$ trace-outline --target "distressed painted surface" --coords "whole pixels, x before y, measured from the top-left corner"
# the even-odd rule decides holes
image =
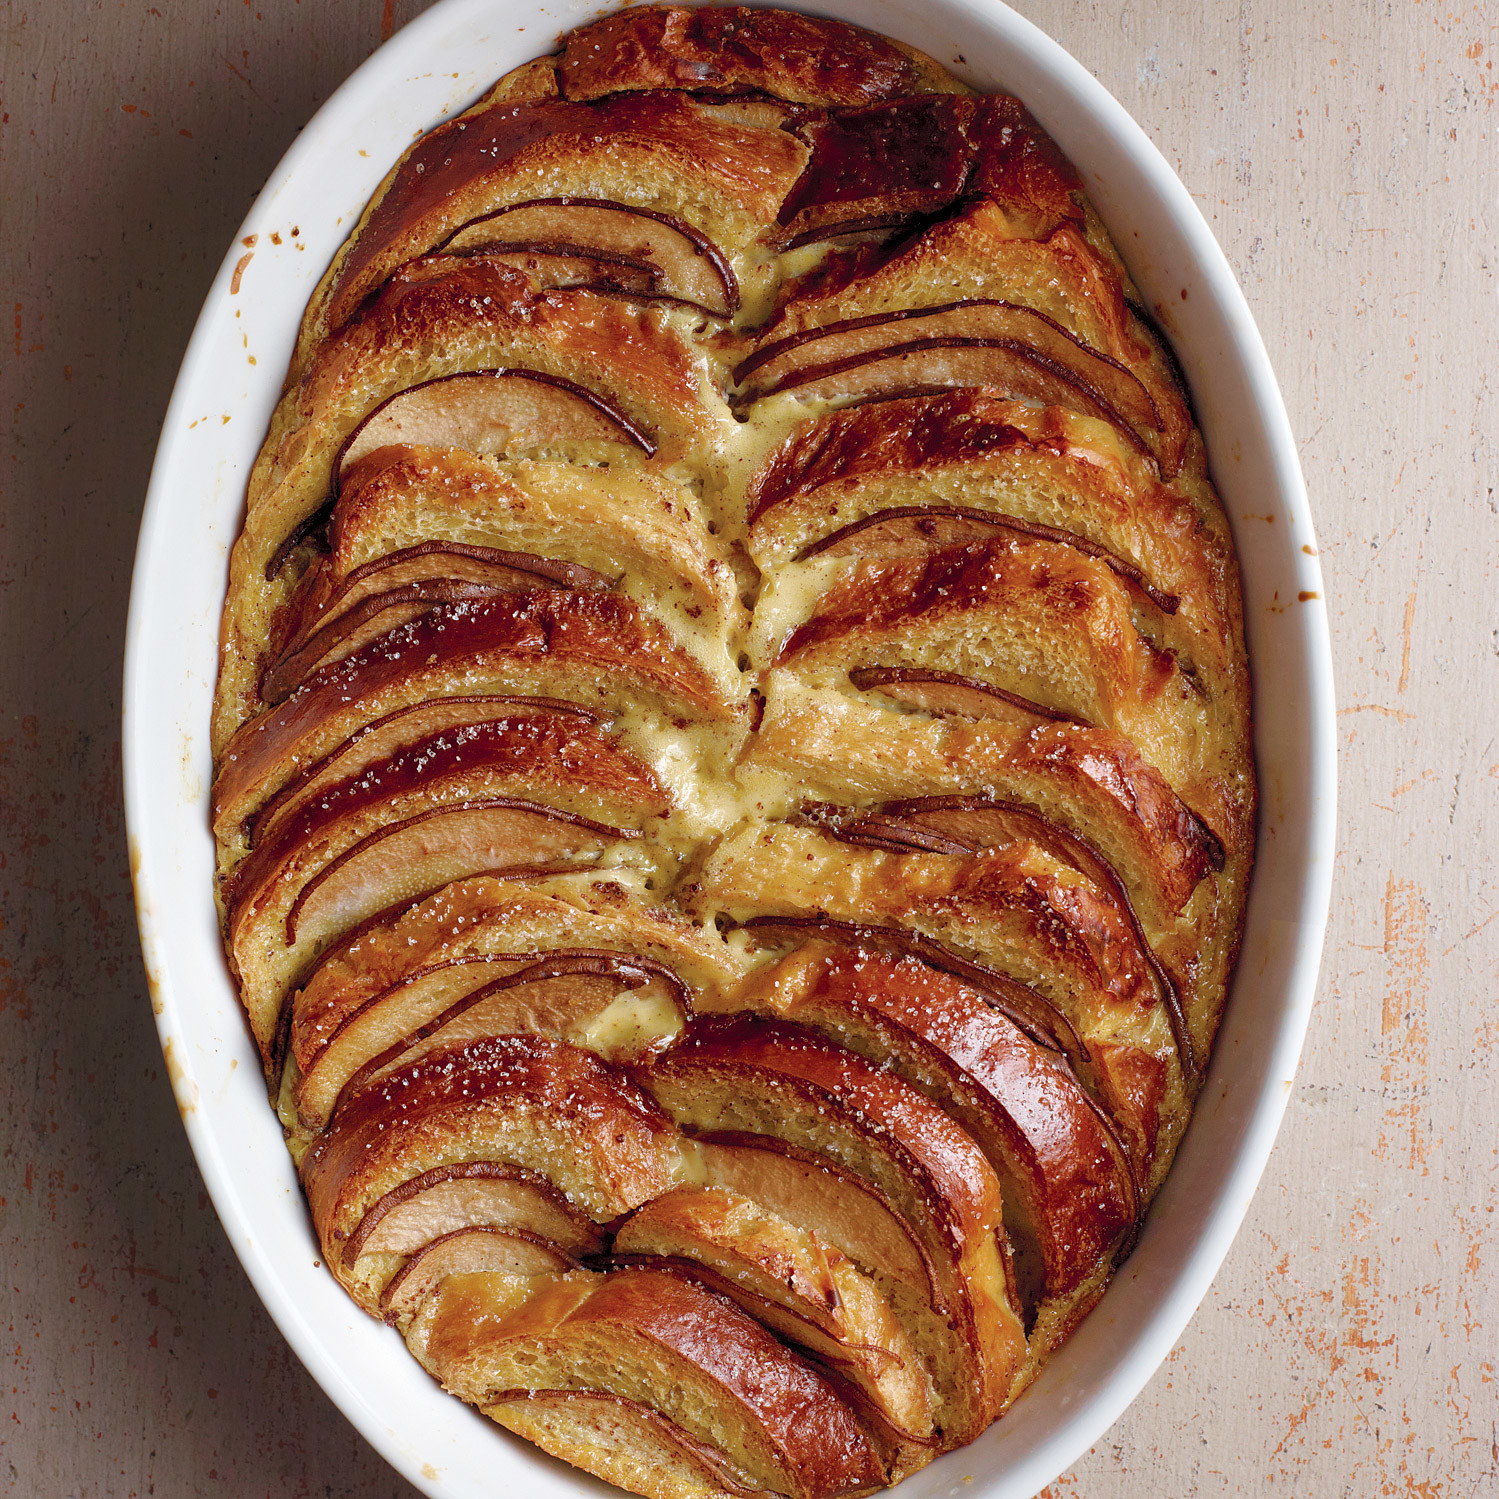
[[[1285,1128],[1241,1237],[1179,1347],[1133,1409],[1050,1495],[1056,1499],[1137,1499],[1138,1495],[1499,1496],[1499,1160],[1494,987],[1499,960],[1499,522],[1495,356],[1499,351],[1499,22],[1491,5],[1243,0],[1237,6],[1030,0],[1021,7],[1091,67],[1149,130],[1198,197],[1247,289],[1301,435],[1333,610],[1341,720],[1343,835],[1322,994]],[[199,1185],[173,1106],[138,965],[118,804],[118,675],[129,564],[157,421],[210,276],[260,181],[317,104],[417,2],[0,0],[0,407],[8,427],[0,475],[0,1316],[11,1371],[0,1413],[0,1491],[23,1496],[408,1496],[413,1493],[364,1446],[289,1355],[234,1261]]]

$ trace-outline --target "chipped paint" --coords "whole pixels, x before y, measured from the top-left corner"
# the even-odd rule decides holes
[[[1429,960],[1426,936],[1430,911],[1419,885],[1388,875],[1384,906],[1386,981],[1380,1028],[1384,1057],[1381,1074],[1385,1112],[1375,1151],[1382,1160],[1395,1160],[1426,1175],[1430,1148],[1429,1098],[1431,1058],[1426,1012]]]

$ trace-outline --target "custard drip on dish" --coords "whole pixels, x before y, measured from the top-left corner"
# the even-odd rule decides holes
[[[1241,931],[1255,804],[1237,563],[1184,390],[1073,170],[1016,99],[974,94],[923,54],[870,32],[782,11],[639,8],[585,26],[413,145],[384,181],[314,294],[250,489],[224,613],[213,804],[225,946],[333,1277],[450,1391],[557,1456],[652,1499],[773,1493],[804,1499],[880,1489],[982,1433],[1100,1298],[1172,1161],[1208,1059]]]

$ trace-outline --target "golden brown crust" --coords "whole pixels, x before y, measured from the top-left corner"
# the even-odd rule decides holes
[[[833,107],[860,105],[910,94],[961,88],[938,64],[914,49],[860,28],[794,13],[725,6],[694,9],[641,6],[609,17],[568,34],[558,69],[559,84],[568,99],[589,99],[628,90],[678,89],[706,96],[730,97],[746,93],[766,94],[795,103]]]
[[[750,482],[750,544],[761,565],[805,554],[839,529],[905,505],[956,507],[1074,531],[1127,560],[1156,592],[1169,598],[1172,615],[1190,624],[1202,649],[1219,654],[1237,612],[1237,576],[1226,526],[1217,508],[1206,510],[1164,484],[1103,425],[1053,408],[1038,410],[976,388],[853,408],[802,425]]]
[[[1000,204],[1016,226],[1039,238],[1068,223],[1087,228],[1077,175],[1018,100],[1004,96],[975,98],[938,94],[906,98],[841,112],[811,128],[811,157],[777,213],[777,237],[790,247],[853,232],[899,228],[965,200]]]
[[[1076,1318],[1078,1294],[1132,1231],[1140,1194],[1127,1146],[1117,1127],[1092,1099],[1064,1058],[1039,1046],[965,982],[913,958],[810,943],[756,978],[754,986],[739,996],[744,1007],[799,1023],[897,1073],[960,1122],[982,1147],[1001,1178],[1012,1244],[1039,1257],[1043,1278],[1025,1294],[1040,1301],[1047,1342],[1056,1338],[1055,1323]]]
[[[771,213],[794,179],[806,152],[792,136],[716,118],[710,111],[673,93],[653,93],[646,97],[614,99],[594,107],[561,100],[504,101],[456,120],[422,138],[406,155],[359,226],[309,330],[321,337],[346,325],[365,299],[403,265],[439,247],[464,225],[506,203],[563,196],[584,197],[590,153],[601,157],[591,181],[609,183],[623,156],[646,181],[688,176],[697,189],[756,219]],[[572,190],[556,188],[557,177],[564,172],[573,174]],[[607,197],[600,187],[591,197]]]
[[[446,1044],[455,1035],[522,1031],[587,1044],[608,1059],[638,1060],[671,1040],[693,1010],[738,981],[739,969],[725,948],[682,920],[606,882],[574,876],[526,882],[482,877],[456,882],[426,900],[376,919],[314,965],[287,1013],[289,1054],[295,1065],[294,1108],[303,1128],[321,1129],[347,1092],[361,1085],[369,1071],[405,1063],[415,1048]]]
[[[467,1297],[468,1276],[442,1296],[424,1348],[429,1366],[445,1384],[481,1406],[521,1389],[600,1388],[572,1371],[580,1365],[597,1369],[606,1354],[602,1388],[660,1409],[695,1438],[728,1453],[756,1481],[799,1499],[863,1492],[880,1484],[885,1476],[864,1433],[825,1381],[750,1318],[688,1280],[666,1273],[624,1268],[606,1276],[557,1280],[498,1322],[485,1315],[482,1287]]]
[[[816,601],[809,617],[784,638],[774,663],[814,685],[830,685],[861,669],[879,666],[942,668],[1037,701],[1087,725],[1124,734],[1222,843],[1236,846],[1248,831],[1244,727],[1233,702],[1216,701],[1173,652],[1154,643],[1149,612],[1138,608],[1128,585],[1098,559],[1054,540],[1002,533],[998,539],[954,546],[935,553],[858,562]]]
[[[842,1252],[813,1231],[792,1224],[743,1195],[717,1187],[679,1188],[632,1213],[615,1234],[609,1263],[661,1269],[678,1274],[731,1301],[808,1357],[852,1406],[878,1446],[893,1483],[930,1461],[937,1447],[933,1434],[934,1391],[921,1359],[888,1302],[871,1279]]]
[[[1236,955],[1254,839],[1248,684],[1234,548],[1176,370],[1072,166],[1016,98],[976,95],[920,51],[842,23],[775,10],[643,6],[585,25],[411,146],[383,180],[311,298],[231,558],[214,717],[213,818],[225,943],[333,1275],[450,1390],[554,1455],[651,1499],[833,1499],[897,1482],[998,1417],[1103,1293],[1165,1174],[1191,1114]]]
[[[602,1222],[672,1186],[676,1133],[650,1100],[616,1071],[578,1047],[541,1037],[497,1036],[430,1055],[352,1097],[306,1155],[301,1171],[324,1255],[346,1285],[354,1287],[359,1252],[348,1247],[370,1208],[396,1187],[434,1169],[476,1161],[518,1167],[557,1184],[570,1203]]]
[[[729,1016],[697,1020],[678,1045],[639,1074],[643,1086],[679,1121],[700,1130],[745,1129],[824,1156],[866,1181],[903,1219],[924,1252],[932,1278],[931,1301],[915,1305],[884,1264],[862,1263],[888,1293],[932,1371],[939,1398],[937,1417],[947,1446],[969,1442],[1000,1410],[1023,1353],[1023,1334],[1010,1295],[999,1187],[991,1168],[966,1133],[907,1084],[799,1028]]]
[[[337,493],[341,453],[362,422],[394,394],[454,375],[495,372],[560,383],[623,414],[634,429],[649,436],[649,463],[667,468],[712,437],[719,419],[688,344],[656,316],[582,290],[536,291],[525,276],[489,260],[437,257],[402,270],[353,326],[322,344],[304,377],[283,396],[251,478],[246,524],[232,554],[214,725],[216,755],[256,707],[273,622],[293,583],[288,549]],[[626,462],[642,456],[631,437],[600,441],[589,416],[575,444],[564,441],[561,450],[596,461]],[[535,455],[534,439],[523,432],[518,456]]]
[[[498,1423],[572,1465],[632,1492],[648,1492],[660,1499],[762,1499],[766,1492],[723,1454],[643,1402],[600,1391],[565,1390],[519,1391],[486,1405],[483,1411]]]
[[[384,711],[481,686],[552,686],[585,705],[611,706],[626,691],[694,715],[730,720],[738,706],[725,701],[712,677],[630,602],[615,595],[554,595],[549,592],[527,596],[517,605],[485,600],[438,607],[316,672],[284,700],[245,724],[222,750],[213,794],[217,817],[234,823],[248,816],[301,766],[327,753]]]
[[[1172,368],[1127,301],[1125,285],[1114,262],[1070,222],[1029,237],[1026,224],[995,199],[983,198],[913,237],[896,238],[891,246],[867,245],[834,257],[810,277],[791,283],[772,323],[762,332],[755,358],[763,361],[791,338],[810,339],[815,331],[870,324],[875,337],[887,328],[890,341],[941,335],[987,341],[1013,337],[1065,372],[1069,398],[1048,402],[1107,419],[1156,460],[1165,478],[1174,479],[1188,463],[1201,464],[1191,417]],[[1030,331],[1017,312],[996,323],[995,307],[1022,309],[1031,319]],[[833,341],[825,335],[809,349],[826,349]],[[933,311],[953,308],[938,327]]]
[[[224,885],[229,950],[257,1036],[266,1048],[289,981],[326,941],[398,900],[488,869],[550,868],[594,861],[612,844],[641,837],[642,829],[669,809],[669,800],[649,769],[592,726],[566,714],[541,714],[499,718],[426,736],[325,789],[257,847]]]

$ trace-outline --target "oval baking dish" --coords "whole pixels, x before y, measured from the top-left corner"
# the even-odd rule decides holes
[[[143,944],[168,1066],[191,1141],[221,1217],[262,1298],[315,1377],[385,1457],[434,1496],[492,1494],[498,1473],[521,1477],[535,1494],[575,1492],[586,1480],[524,1448],[440,1392],[405,1356],[396,1338],[330,1291],[223,959],[212,901],[207,726],[225,558],[242,513],[242,497],[307,295],[379,178],[412,137],[464,106],[493,79],[589,16],[580,6],[544,17],[475,0],[443,0],[352,77],[308,126],[258,199],[204,306],[166,419],[143,524],[128,630],[125,705],[126,796]],[[1244,1213],[1282,1114],[1310,1006],[1327,907],[1333,823],[1332,697],[1325,606],[1295,449],[1267,359],[1233,276],[1189,196],[1137,127],[1078,65],[1019,17],[944,0],[915,23],[891,3],[827,7],[825,12],[921,46],[980,89],[1016,92],[1070,157],[1182,361],[1240,553],[1250,662],[1259,665],[1254,738],[1261,785],[1259,848],[1239,969],[1195,1120],[1134,1252],[1100,1305],[1003,1422],[903,1485],[911,1494],[938,1494],[971,1474],[975,1492],[1021,1497],[1049,1481],[1103,1432],[1153,1372],[1206,1289]]]

